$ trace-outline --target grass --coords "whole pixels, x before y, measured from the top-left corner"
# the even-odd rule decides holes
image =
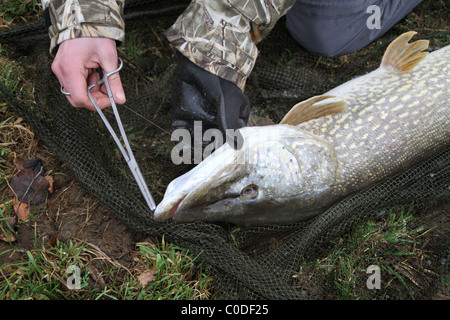
[[[12,165],[8,160],[11,151],[8,147],[8,143],[2,142],[0,145],[1,146],[0,151],[0,169],[1,167],[0,176],[0,191],[4,189],[6,186],[6,180],[8,179],[9,173],[12,167]],[[5,128],[5,124],[13,118],[11,117],[1,122],[0,123],[0,132],[2,132]],[[6,107],[5,106],[5,104],[0,104],[0,108]],[[1,139],[3,140],[2,141],[7,141],[5,140]]]
[[[155,270],[155,280],[149,283],[147,288],[150,293],[159,299],[197,299],[208,298],[211,280],[204,272],[200,272],[194,268],[194,263],[198,256],[192,258],[189,254],[189,250],[184,250],[172,244],[167,244],[163,241],[159,248],[152,244],[140,243],[137,244],[144,258],[144,262],[149,270]]]
[[[213,296],[212,279],[208,274],[208,269],[198,261],[199,256],[192,256],[189,251],[168,243],[162,239],[161,243],[156,244],[149,241],[137,243],[132,253],[133,257],[131,264],[126,266],[121,262],[108,256],[104,251],[87,240],[83,241],[76,240],[58,241],[51,245],[40,238],[37,229],[38,224],[35,213],[26,221],[17,223],[13,228],[8,223],[15,215],[12,202],[7,196],[9,186],[8,182],[15,173],[15,164],[17,159],[26,158],[28,154],[33,155],[39,147],[37,139],[25,123],[6,109],[6,103],[1,103],[0,108],[0,164],[1,168],[0,191],[0,300],[51,300],[55,299],[76,300],[87,300],[110,299],[119,300],[208,299]],[[33,229],[33,248],[27,249],[14,239],[18,237],[18,230],[22,225]],[[79,271],[80,289],[70,289],[70,278],[73,274],[68,272],[72,267]]]
[[[136,243],[131,266],[125,266],[120,262],[108,256],[98,247],[86,241],[71,240],[67,242],[59,241],[51,245],[39,238],[36,219],[32,214],[28,221],[17,223],[13,229],[8,223],[15,215],[12,203],[7,195],[9,188],[8,181],[14,176],[16,160],[33,157],[39,147],[39,141],[21,118],[9,112],[6,103],[0,103],[0,229],[0,299],[6,300],[47,299],[87,300],[110,299],[132,300],[136,299],[149,300],[174,299],[207,299],[212,297],[212,279],[208,275],[207,268],[197,261],[199,256],[192,257],[189,251],[163,241],[157,245],[151,242]],[[6,63],[1,69],[2,81],[11,92],[20,89],[20,75],[12,63]],[[15,239],[21,225],[28,225],[34,228],[33,249],[25,249]],[[69,289],[71,273],[66,272],[72,268],[79,270],[80,280],[80,289]]]
[[[20,81],[16,74],[15,70],[19,67],[18,63],[14,62],[10,62],[3,66],[0,70],[0,76],[7,89],[13,92],[17,89],[19,82]]]
[[[424,248],[427,242],[423,240],[423,236],[432,230],[415,226],[413,215],[408,210],[399,212],[391,212],[385,217],[376,221],[372,220],[361,224],[350,234],[336,241],[328,255],[322,259],[307,263],[301,269],[294,277],[299,279],[301,287],[305,285],[306,275],[313,270],[317,277],[322,279],[322,287],[330,286],[334,288],[329,293],[331,299],[388,299],[393,298],[416,299],[423,289],[421,284],[429,283],[436,274],[427,267],[426,261],[431,263],[432,257]],[[367,270],[369,266],[378,266],[381,277],[381,290],[374,289],[370,290],[367,286],[368,275]]]
[[[67,243],[58,241],[53,245],[47,245],[39,242],[36,235],[34,249],[26,250],[14,243],[10,243],[10,248],[0,253],[0,258],[19,254],[23,257],[10,263],[4,263],[0,265],[0,298],[7,300],[52,300],[56,299],[75,300],[97,300],[101,299],[124,300],[142,300],[183,299],[190,300],[211,298],[212,280],[206,275],[207,269],[196,262],[196,258],[191,258],[188,251],[164,242],[158,245],[149,242],[137,243],[132,266],[128,267],[109,257],[96,246],[85,241],[71,241]],[[3,214],[7,209],[1,209],[0,216],[4,219]]]
[[[6,21],[6,25],[7,24],[14,22],[26,21],[27,18],[39,14],[41,5],[39,0],[15,0],[11,1],[6,1],[2,4],[0,12],[0,26],[2,26],[2,20]]]

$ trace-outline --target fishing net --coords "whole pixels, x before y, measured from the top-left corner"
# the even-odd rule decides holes
[[[0,83],[1,101],[25,120],[46,144],[70,170],[83,187],[91,193],[112,213],[133,230],[169,241],[189,250],[209,265],[219,298],[234,299],[334,299],[339,298],[400,299],[448,297],[450,246],[450,221],[448,212],[450,195],[450,149],[437,153],[421,164],[344,199],[311,221],[290,225],[243,228],[227,225],[204,223],[179,224],[154,221],[128,168],[97,113],[71,107],[60,91],[60,86],[50,67],[52,60],[48,53],[49,39],[41,22],[11,30],[0,30],[2,45],[20,65],[24,80],[35,90],[20,90]],[[170,87],[176,64],[175,55],[162,34],[175,20],[189,3],[182,1],[129,1],[125,10],[127,39],[118,52],[124,63],[121,75],[128,101],[119,111],[142,171],[157,204],[161,200],[168,183],[193,167],[189,165],[176,165],[171,162],[170,152],[175,143],[170,140]],[[395,37],[406,31],[415,30],[420,32],[415,38],[429,38],[431,51],[449,44],[449,32],[429,24],[422,28],[426,14],[420,7],[375,43],[355,53],[336,58],[322,57],[303,50],[289,35],[282,18],[269,36],[259,45],[260,53],[257,64],[247,83],[246,92],[252,104],[252,119],[268,117],[277,123],[295,103],[323,93],[339,84],[377,68],[386,47]],[[370,288],[370,265],[380,267],[381,288]],[[392,227],[399,223],[398,215],[413,217],[407,225],[397,226],[397,237],[389,237]],[[352,275],[343,280],[345,270]],[[427,0],[423,5],[434,7]],[[107,108],[107,117],[112,115]]]

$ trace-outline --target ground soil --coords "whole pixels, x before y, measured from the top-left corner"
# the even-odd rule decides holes
[[[80,185],[72,176],[65,166],[45,146],[38,144],[39,154],[45,153],[44,167],[45,171],[57,173],[52,175],[54,179],[53,192],[46,201],[34,207],[31,211],[31,218],[25,222],[18,222],[15,227],[17,234],[15,243],[20,250],[11,255],[0,255],[0,264],[7,262],[12,262],[24,254],[25,250],[31,250],[36,248],[36,238],[38,245],[48,245],[60,241],[66,242],[79,240],[87,242],[96,246],[109,257],[128,267],[132,262],[132,257],[136,242],[143,240],[142,236],[126,227],[123,223],[101,206],[95,198],[84,189]],[[5,251],[9,246],[8,242],[0,241],[0,252]]]

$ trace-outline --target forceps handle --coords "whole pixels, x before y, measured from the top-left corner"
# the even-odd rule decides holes
[[[88,88],[88,95],[96,110],[99,114],[105,125],[116,143],[129,167],[148,205],[153,212],[156,207],[156,205],[150,193],[132,152],[131,146],[129,144],[115,101],[109,84],[108,77],[120,71],[123,65],[123,61],[119,58],[120,62],[118,69],[103,75],[103,79],[99,83],[103,82],[107,88],[107,92],[118,126],[121,136],[127,150],[127,152],[123,147],[114,130],[105,116],[96,102],[90,91],[96,84],[90,85]]]
[[[126,142],[125,144],[127,148],[129,147],[120,117],[118,116],[117,107],[114,100],[109,84],[107,77],[115,73],[119,72],[122,67],[123,63],[119,57],[120,65],[118,69],[104,75],[101,81],[88,86],[87,90],[88,96],[93,104],[97,112],[100,116],[111,135],[119,148],[126,161],[129,162],[130,158],[128,154],[123,147],[120,140],[112,127],[100,108],[96,102],[90,91],[94,87],[98,84],[104,83],[107,88],[108,97],[109,97],[111,105],[113,108],[113,112],[118,123],[119,130],[122,136]]]

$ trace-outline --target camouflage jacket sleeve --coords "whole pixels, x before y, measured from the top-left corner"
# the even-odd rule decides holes
[[[253,69],[258,53],[256,45],[274,26],[279,18],[286,14],[296,0],[219,0],[215,1],[203,0],[194,0],[175,22],[173,26],[168,29],[165,34],[170,43],[193,62],[208,71],[234,83],[243,90],[247,78]]]
[[[123,18],[123,9],[125,0],[41,0],[42,6],[44,10],[48,10],[48,16],[51,23],[49,30],[50,42],[50,53],[55,54],[58,45],[64,40],[81,37],[104,37],[114,39],[120,42],[124,40],[125,35],[124,30],[125,26]]]

